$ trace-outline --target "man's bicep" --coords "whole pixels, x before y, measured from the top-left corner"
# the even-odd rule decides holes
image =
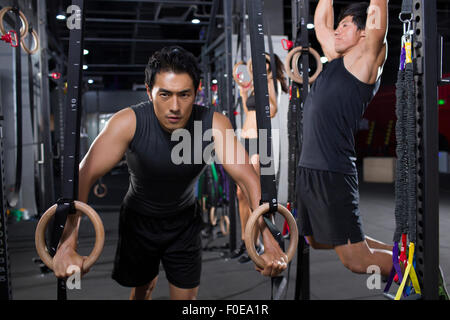
[[[126,119],[132,114],[124,115],[113,116],[104,129],[94,141],[85,157],[80,164],[80,168],[85,168],[92,176],[102,176],[111,170],[123,157],[134,134],[135,126],[130,118]]]
[[[365,31],[366,33],[366,51],[367,53],[378,57],[386,42],[386,38],[388,25],[388,0],[372,0],[368,9],[367,19]]]
[[[321,46],[322,50],[324,54],[327,58],[330,61],[334,59],[338,56],[337,52],[335,50],[335,43],[334,32],[333,30],[326,27],[318,27],[320,28],[316,28],[316,35],[317,39]]]

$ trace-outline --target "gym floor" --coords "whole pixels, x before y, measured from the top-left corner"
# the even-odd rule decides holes
[[[229,238],[221,236],[220,231],[212,242],[205,239],[204,245],[209,249],[203,251],[203,267],[201,284],[198,296],[199,300],[269,300],[271,292],[270,279],[262,276],[254,270],[253,263],[240,264],[235,260],[230,260],[224,257],[229,252],[226,248]],[[10,257],[12,274],[13,300],[56,300],[56,282],[52,273],[41,273],[39,266],[32,261],[37,256],[34,246],[34,232],[37,221],[30,220],[8,225]],[[334,251],[324,250],[310,250],[310,300],[387,300],[382,294],[385,284],[381,282],[381,289],[368,289],[367,284],[368,275],[358,275],[352,273],[342,266]],[[111,278],[111,274],[118,235],[118,211],[98,211],[104,223],[106,236],[104,251],[92,269],[81,281],[81,289],[68,290],[68,300],[127,300],[131,289],[120,286]],[[394,186],[390,184],[382,184],[364,183],[360,178],[360,207],[366,234],[384,242],[391,243],[394,230]],[[446,231],[450,229],[450,175],[440,176],[440,265],[444,273],[446,283],[450,285],[450,234]],[[94,232],[89,222],[83,220],[79,242],[80,252],[87,255],[92,247],[94,239]],[[169,289],[164,272],[161,268],[158,283],[153,295],[154,300],[169,300]],[[294,257],[289,274],[290,278],[286,299],[292,300],[294,296],[296,273],[296,261]],[[392,284],[392,291],[399,287]]]

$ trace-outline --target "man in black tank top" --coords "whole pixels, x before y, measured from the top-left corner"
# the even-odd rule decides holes
[[[320,0],[316,8],[314,20],[316,35],[329,62],[312,86],[304,106],[303,121],[303,142],[297,177],[297,192],[300,232],[305,235],[311,247],[319,249],[334,249],[345,267],[356,273],[367,273],[370,266],[378,266],[382,275],[388,276],[392,268],[392,246],[367,237],[363,232],[359,209],[359,197],[354,136],[363,113],[379,87],[382,68],[386,59],[387,46],[386,39],[387,28],[388,0],[373,0],[369,3],[354,3],[343,9],[338,20],[338,27],[334,30],[333,0]]]
[[[160,263],[162,263],[169,283],[171,299],[196,299],[200,281],[202,248],[200,235],[202,220],[194,193],[195,183],[205,167],[213,150],[217,161],[246,193],[253,209],[259,206],[261,194],[259,179],[251,164],[243,146],[238,142],[228,118],[210,108],[194,105],[200,74],[195,57],[180,47],[167,47],[152,56],[146,69],[146,84],[149,101],[122,110],[114,115],[92,145],[80,164],[79,175],[79,201],[87,202],[89,191],[95,181],[108,172],[126,155],[130,179],[129,189],[124,199],[120,214],[119,229],[119,238],[112,277],[120,284],[132,288],[130,299],[150,299],[152,291],[156,284]],[[80,214],[68,218],[58,253],[54,258],[54,273],[59,278],[68,277],[67,268],[73,264],[82,269],[84,259],[75,252]],[[259,270],[263,275],[274,276],[286,269],[287,256],[281,249],[261,218],[258,224],[262,231],[265,252],[262,256],[268,266],[263,270]]]

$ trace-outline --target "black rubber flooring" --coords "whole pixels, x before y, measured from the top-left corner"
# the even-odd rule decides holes
[[[255,271],[252,263],[241,264],[234,260],[227,259],[226,256],[229,251],[226,247],[230,239],[221,235],[216,228],[215,237],[204,240],[203,265],[201,284],[198,296],[199,300],[269,300],[271,292],[270,279],[262,276]],[[34,231],[37,221],[30,220],[8,225],[13,297],[18,300],[56,300],[56,282],[52,273],[42,273],[39,265],[32,261],[37,256],[34,246]],[[368,289],[367,285],[368,275],[358,275],[352,273],[343,267],[334,251],[322,250],[310,250],[310,299],[315,300],[387,300],[381,295],[385,285],[383,282],[380,289]],[[118,210],[98,210],[105,226],[106,238],[104,250],[98,261],[88,274],[82,280],[80,290],[68,290],[68,300],[127,300],[130,290],[117,284],[111,277],[112,267],[118,235]],[[364,229],[367,235],[385,242],[391,242],[394,230],[394,186],[390,184],[375,184],[360,182],[360,206]],[[440,201],[440,264],[445,275],[446,282],[450,284],[450,213],[450,185],[448,175],[441,184]],[[88,254],[93,244],[93,229],[87,221],[83,221],[80,236],[80,253]],[[161,268],[159,280],[153,295],[154,300],[169,300],[169,289],[164,272]],[[284,298],[291,301],[294,297],[296,278],[296,258],[291,264],[287,293]],[[398,287],[393,285],[394,290]]]

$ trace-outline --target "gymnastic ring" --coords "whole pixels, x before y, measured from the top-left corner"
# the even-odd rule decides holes
[[[290,51],[286,57],[285,62],[285,66],[286,72],[291,79],[299,84],[303,84],[303,78],[300,74],[298,70],[298,60],[302,53],[303,47],[299,46]],[[322,71],[323,67],[320,57],[319,53],[314,49],[310,47],[308,50],[313,56],[316,60],[317,66],[316,72],[311,76],[309,78],[309,84],[313,83]],[[292,61],[295,54],[295,63],[293,66]]]
[[[228,235],[230,230],[230,221],[228,216],[227,215],[223,215],[220,220],[220,229],[223,235]]]
[[[292,61],[293,61],[292,68],[294,75],[298,78],[303,80],[303,78],[298,69],[298,62],[302,54],[301,52],[298,52],[293,55]],[[317,55],[315,55],[311,50],[311,54],[315,57],[318,68],[317,68],[315,73],[309,78],[311,79],[309,83],[310,83],[314,82],[322,70],[323,69],[323,65],[321,61],[320,60],[320,55],[319,55],[316,50]],[[311,48],[311,49],[315,51],[315,50]]]
[[[79,201],[74,201],[75,209],[87,215],[93,224],[96,236],[94,247],[90,254],[85,261],[83,265],[84,271],[89,270],[99,257],[103,249],[105,237],[103,224],[100,218],[94,209],[93,209],[88,205]],[[45,241],[45,236],[47,225],[56,212],[57,204],[55,204],[44,213],[38,222],[35,233],[35,244],[38,255],[47,267],[53,270],[53,259],[48,252]]]
[[[250,216],[247,222],[245,229],[245,233],[244,238],[247,251],[249,256],[252,260],[259,268],[264,269],[265,265],[264,261],[257,253],[255,247],[255,240],[258,229],[256,226],[257,221],[260,216],[268,212],[270,208],[269,203],[265,203],[254,210]],[[287,221],[289,227],[290,233],[290,242],[286,254],[288,258],[288,263],[292,260],[296,252],[298,243],[298,231],[296,221],[290,211],[285,207],[279,204],[278,205],[278,209],[277,211],[283,215]]]
[[[250,58],[247,62],[247,68],[250,74],[251,76],[252,74],[252,80],[253,78],[253,74],[252,63],[252,59]],[[270,56],[267,54],[265,54],[266,59],[266,63],[269,63],[270,65]],[[271,77],[272,76],[272,72],[270,70],[267,76],[267,77]]]
[[[20,32],[21,39],[23,39],[27,37],[28,33],[28,22],[26,17],[23,13],[23,12],[19,10],[19,14],[23,25]],[[7,33],[4,27],[3,22],[4,16],[6,12],[13,11],[13,7],[9,6],[5,7],[0,10],[0,30],[2,34],[3,35]]]
[[[99,197],[97,198],[102,198],[106,196],[108,191],[106,185],[102,183],[97,183],[99,184],[96,184],[93,191],[95,196]],[[100,194],[99,189],[101,186],[104,190],[105,191],[101,193]]]
[[[27,48],[25,43],[21,38],[21,45],[24,51],[31,55],[36,53],[39,49],[39,39],[37,33],[36,34],[35,30],[32,30],[31,34],[34,40],[35,45],[33,49],[31,50]]]
[[[210,218],[211,225],[214,226],[217,224],[217,216],[215,214],[215,207],[213,207],[215,206],[211,207],[209,216]]]
[[[249,72],[250,78],[249,82],[242,82],[239,78],[237,74],[237,69],[240,65],[244,65],[246,64],[242,61],[240,61],[236,63],[233,68],[233,78],[240,87],[242,87],[246,88],[250,86],[252,81],[253,81],[253,75],[250,73]],[[248,68],[247,69],[248,71]]]

